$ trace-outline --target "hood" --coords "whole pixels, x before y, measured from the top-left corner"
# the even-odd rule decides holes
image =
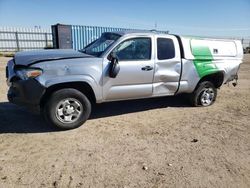
[[[64,59],[79,58],[94,57],[74,50],[61,50],[63,49],[57,50],[59,49],[55,50],[54,49],[52,50],[43,50],[35,51],[17,52],[14,57],[14,61],[16,65],[22,65],[27,66],[44,61],[48,61]]]

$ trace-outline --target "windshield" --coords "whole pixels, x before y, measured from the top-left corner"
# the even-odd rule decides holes
[[[100,38],[94,41],[85,47],[84,49],[80,50],[80,52],[81,52],[98,57],[112,44],[121,37],[119,34],[111,33],[103,33]]]

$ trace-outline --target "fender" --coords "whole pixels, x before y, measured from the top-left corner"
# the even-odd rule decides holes
[[[201,82],[207,80],[205,81],[209,81],[213,83],[216,88],[218,88],[224,83],[225,77],[225,71],[223,70],[220,70],[216,71],[207,71],[207,74],[200,79],[196,86],[197,88],[197,85]]]
[[[39,80],[42,85],[47,88],[48,88],[54,85],[63,83],[74,82],[84,82],[88,84],[93,90],[96,100],[97,103],[102,101],[102,90],[99,85],[94,78],[93,78],[89,75],[76,75],[58,76],[57,74],[57,76],[50,78],[46,80]]]

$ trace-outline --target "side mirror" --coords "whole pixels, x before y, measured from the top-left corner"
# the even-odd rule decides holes
[[[109,60],[111,61],[109,69],[109,75],[111,78],[115,78],[118,74],[120,70],[120,66],[118,62],[118,58],[114,53],[110,53],[112,54],[109,54],[108,59]]]
[[[107,58],[110,62],[111,61],[115,58],[118,58],[115,52],[111,52],[108,56]]]

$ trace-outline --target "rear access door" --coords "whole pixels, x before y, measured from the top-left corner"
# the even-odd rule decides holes
[[[180,47],[177,39],[175,36],[167,35],[156,35],[155,42],[156,42],[155,63],[155,69],[153,83],[153,95],[155,96],[174,95],[177,90],[178,90],[181,73],[182,66],[181,61]]]

